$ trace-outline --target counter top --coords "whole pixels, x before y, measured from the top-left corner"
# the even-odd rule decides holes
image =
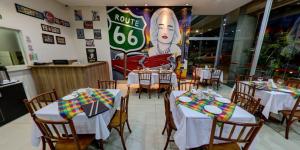
[[[69,67],[87,67],[96,65],[106,63],[105,61],[99,61],[99,62],[84,64],[76,64],[60,65],[56,65],[52,64],[48,65],[30,65],[30,67],[35,68],[57,68],[66,67],[64,68]]]

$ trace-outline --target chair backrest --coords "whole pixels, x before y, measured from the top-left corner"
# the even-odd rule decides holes
[[[263,124],[264,120],[261,120],[257,123],[242,123],[226,121],[220,121],[215,118],[214,117],[213,121],[211,133],[210,137],[209,148],[207,149],[212,150],[213,148],[214,139],[219,140],[226,142],[230,142],[245,143],[243,150],[248,150],[255,137],[261,128]],[[217,127],[219,127],[219,132],[215,132]]]
[[[169,73],[159,73],[159,84],[163,83],[164,84],[170,84],[171,86],[172,72],[167,72]]]
[[[115,80],[102,81],[98,80],[98,88],[101,89],[116,89],[117,87],[117,81]]]
[[[38,95],[29,100],[25,99],[24,102],[26,107],[32,116],[34,113],[34,112],[40,109],[57,100],[58,100],[57,94],[55,89],[51,90],[53,91],[46,92]]]
[[[127,93],[126,96],[123,97],[122,95],[121,100],[120,111],[119,109],[120,113],[120,116],[119,121],[121,128],[124,126],[121,124],[124,116],[122,114],[126,113],[127,114],[126,117],[128,116],[128,110],[129,96]]]
[[[139,80],[139,84],[142,85],[151,85],[152,75],[152,73],[150,72],[140,72],[139,74],[138,72]]]
[[[55,147],[53,143],[53,141],[59,141],[61,142],[73,140],[77,148],[77,150],[80,150],[80,147],[78,137],[72,120],[53,121],[49,120],[45,120],[35,116],[33,117],[36,124],[40,130],[43,135],[43,136],[49,145],[51,149],[55,149]]]
[[[222,70],[214,69],[212,69],[211,72],[211,79],[218,80],[220,80],[220,75],[221,77]]]
[[[299,111],[300,107],[300,96],[299,96],[295,103],[291,112],[291,115],[289,115],[290,118],[288,119],[292,120],[294,117],[295,112],[298,111]]]
[[[260,104],[261,99],[259,97],[258,99],[254,98],[254,96],[244,93],[240,92],[235,92],[233,97],[232,102],[235,103],[249,112],[249,113],[254,114],[256,113]]]
[[[287,86],[289,87],[300,88],[300,79],[290,78],[289,77],[286,83]]]
[[[235,87],[234,91],[237,92],[243,93],[253,96],[255,95],[256,87],[256,86],[257,85],[248,83],[241,81],[236,81],[235,86]]]

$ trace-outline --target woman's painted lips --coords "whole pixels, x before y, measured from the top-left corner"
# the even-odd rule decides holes
[[[167,36],[162,36],[163,39],[167,39],[169,37]]]

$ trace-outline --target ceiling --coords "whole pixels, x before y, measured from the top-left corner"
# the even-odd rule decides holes
[[[148,6],[183,6],[186,4],[188,4],[193,7],[192,10],[192,14],[195,15],[223,15],[235,9],[248,3],[253,0],[183,0],[131,0],[56,0],[64,4],[71,6],[124,6],[125,4],[128,6],[143,6],[148,3]]]

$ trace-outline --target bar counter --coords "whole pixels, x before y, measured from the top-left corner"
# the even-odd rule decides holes
[[[107,62],[101,61],[103,62],[98,62],[86,64],[82,64],[60,65],[37,65],[31,66],[31,70],[36,87],[38,93],[42,93],[54,89],[56,89],[58,97],[61,97],[68,94],[74,90],[81,88],[91,87],[96,88],[97,86],[97,80],[109,80],[109,68]]]

